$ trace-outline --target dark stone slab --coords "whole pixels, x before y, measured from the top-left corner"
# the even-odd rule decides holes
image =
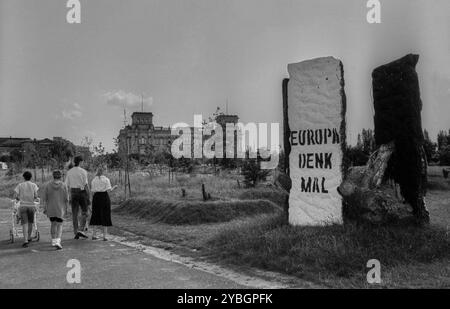
[[[402,195],[407,203],[411,205],[417,217],[427,221],[428,215],[425,205],[424,197],[426,193],[427,165],[425,153],[423,148],[424,140],[421,119],[422,102],[420,96],[419,80],[415,68],[419,59],[418,55],[410,54],[402,58],[377,68],[372,72],[373,84],[373,93],[375,113],[375,139],[378,146],[394,141],[396,149],[390,160],[385,176],[399,184]]]
[[[289,139],[291,131],[289,127],[288,108],[288,88],[289,78],[284,78],[282,84],[282,88],[283,110],[283,133],[284,155],[284,171],[283,169],[284,177],[284,181],[281,182],[285,184],[282,189],[286,190],[287,195],[286,195],[283,207],[284,209],[284,213],[286,222],[288,222],[289,210],[289,193],[292,186],[292,182],[289,176],[289,156],[291,152],[291,147]]]
[[[291,147],[289,139],[290,135],[289,121],[288,114],[288,87],[289,79],[285,78],[282,83],[283,108],[283,129],[284,135],[283,133],[284,139],[283,141],[284,145],[284,150],[285,154],[284,159],[284,170],[283,172],[288,175],[289,175],[289,156],[291,151]]]

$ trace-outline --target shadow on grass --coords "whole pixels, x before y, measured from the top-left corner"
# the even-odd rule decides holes
[[[209,223],[214,223],[227,222],[240,217],[248,217],[263,214],[281,212],[281,208],[269,201],[263,200],[251,200],[213,201],[201,202],[203,201],[174,201],[158,199],[132,198],[118,206],[113,211],[118,214],[132,215],[142,219],[146,219],[153,223],[162,223],[174,225],[195,225]]]

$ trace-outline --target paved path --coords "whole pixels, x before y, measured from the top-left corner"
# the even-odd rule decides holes
[[[57,251],[50,246],[49,229],[49,221],[42,217],[39,221],[39,227],[41,234],[41,242],[34,242],[27,248],[22,248],[22,238],[13,244],[9,244],[10,210],[0,209],[0,288],[162,288],[217,288],[221,289],[246,288],[232,280],[180,264],[160,259],[130,247],[111,241],[74,240],[71,230],[71,224],[66,221],[63,236],[63,250]],[[69,284],[66,279],[67,272],[71,270],[67,266],[67,262],[72,259],[80,260],[81,268],[81,284]]]

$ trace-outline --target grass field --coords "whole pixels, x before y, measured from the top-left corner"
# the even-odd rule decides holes
[[[367,269],[366,264],[369,259],[378,259],[382,266],[382,284],[375,287],[410,288],[414,287],[429,288],[443,287],[450,288],[450,240],[448,227],[450,223],[450,179],[444,180],[441,167],[429,167],[429,188],[427,203],[431,216],[431,226],[424,229],[414,227],[400,228],[378,228],[358,227],[350,225],[317,228],[307,227],[293,227],[285,225],[283,220],[274,216],[271,220],[238,229],[230,229],[211,239],[208,243],[218,255],[220,260],[235,264],[244,264],[261,268],[278,271],[323,284],[330,287],[369,287],[366,278]]]
[[[210,194],[213,201],[247,200],[251,200],[264,199],[269,200],[277,204],[281,203],[283,199],[283,194],[279,191],[270,186],[263,186],[256,189],[248,189],[243,187],[242,182],[242,176],[233,173],[223,172],[218,176],[200,174],[195,175],[181,174],[176,174],[170,182],[168,177],[151,177],[136,174],[131,177],[131,183],[132,197],[140,199],[152,199],[170,201],[197,202],[202,200],[202,184],[205,185],[206,192]],[[119,204],[125,201],[124,193],[124,189],[118,189],[111,194],[111,199],[114,204]],[[182,189],[185,189],[185,197],[182,196]],[[112,177],[111,179],[113,183],[117,183]]]
[[[432,216],[432,223],[446,229],[446,230],[450,230],[450,179],[444,179],[442,172],[442,167],[435,166],[429,167],[428,174],[428,183],[427,206]],[[446,168],[450,169],[450,167]]]
[[[450,288],[450,241],[449,237],[450,211],[450,179],[443,179],[441,167],[429,167],[429,190],[426,200],[431,216],[431,226],[423,229],[414,227],[402,228],[371,228],[348,225],[316,228],[308,227],[294,227],[286,225],[282,217],[281,206],[284,195],[273,187],[265,185],[250,189],[243,188],[238,183],[240,176],[233,174],[224,174],[219,177],[178,175],[170,184],[167,177],[148,177],[137,174],[132,177],[133,199],[121,204],[112,215],[115,227],[144,236],[143,241],[150,244],[173,248],[180,247],[195,251],[198,256],[234,267],[249,266],[285,273],[329,287],[356,287],[360,288],[375,287],[402,288]],[[366,280],[367,269],[366,264],[369,259],[378,259],[381,264],[382,285],[369,286]],[[14,180],[1,178],[0,197],[15,185]],[[202,202],[201,183],[206,184],[206,190],[212,195],[212,201]],[[117,203],[124,201],[123,188],[112,194],[112,200]],[[181,188],[186,190],[186,197],[182,197]],[[111,174],[112,182],[116,181]]]
[[[365,276],[367,272],[366,263],[373,258],[379,260],[382,266],[383,287],[409,287],[413,286],[430,287],[450,287],[450,242],[445,230],[434,227],[424,229],[414,228],[371,228],[348,225],[344,226],[312,227],[294,227],[286,225],[281,219],[274,218],[266,223],[250,226],[244,229],[230,229],[211,239],[209,243],[222,261],[247,265],[282,272],[332,287],[368,287]],[[421,267],[427,269],[426,265],[431,267],[424,273],[414,273],[414,269]],[[402,273],[397,269],[401,265]],[[437,265],[444,265],[440,269]]]

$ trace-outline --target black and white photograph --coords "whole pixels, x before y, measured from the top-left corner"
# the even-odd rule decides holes
[[[300,298],[293,290],[450,289],[450,0],[0,0],[0,290],[81,290],[157,290],[152,295],[170,305],[196,305],[200,307],[236,304],[280,305],[282,300]]]

